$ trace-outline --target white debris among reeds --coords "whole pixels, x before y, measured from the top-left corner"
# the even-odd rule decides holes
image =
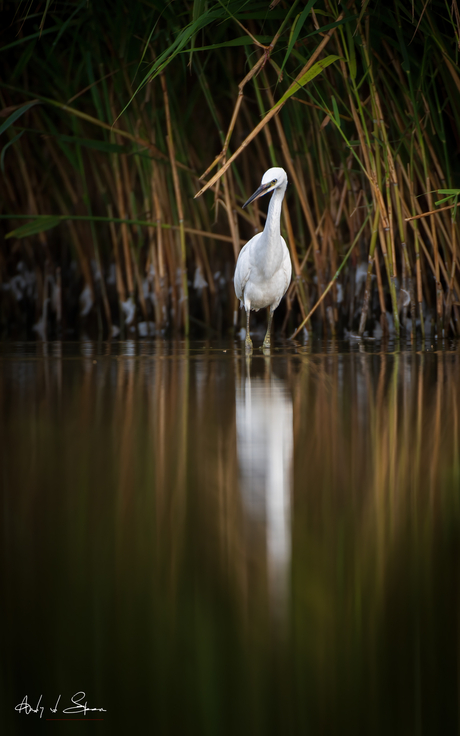
[[[155,335],[155,323],[151,321],[142,321],[137,324],[138,329],[139,337],[146,337]]]
[[[107,273],[106,282],[108,285],[115,286],[117,281],[116,272],[116,265],[115,263],[111,263],[108,268]]]
[[[337,282],[337,304],[341,304],[343,301],[343,287],[341,283]]]
[[[376,340],[380,340],[382,338],[383,334],[383,330],[379,322],[375,321],[374,327],[372,331],[373,336]]]
[[[208,286],[207,282],[204,278],[201,269],[200,265],[198,265],[195,270],[193,286],[196,289],[200,291],[204,288]]]
[[[218,284],[221,288],[225,286],[226,285],[226,281],[224,277],[219,270],[214,273],[214,280],[218,282]]]
[[[42,315],[40,319],[37,323],[33,325],[32,330],[36,332],[39,338],[46,341],[47,336],[46,334],[47,316],[49,298],[44,299]]]
[[[355,285],[358,292],[364,285],[366,281],[368,268],[368,264],[363,261],[358,264],[356,269],[355,276]]]
[[[36,296],[36,277],[34,272],[27,269],[23,261],[19,261],[16,267],[18,273],[7,282],[2,284],[2,290],[6,291],[10,291],[18,302],[22,300],[25,295],[30,298]]]
[[[80,295],[79,299],[80,307],[80,315],[83,317],[87,316],[91,309],[93,305],[93,300],[91,291],[90,287],[87,283]]]
[[[96,281],[101,280],[102,276],[99,266],[98,261],[97,263],[96,259],[91,259],[91,268],[93,275],[93,276]]]
[[[410,295],[408,291],[402,288],[400,290],[399,297],[399,301],[398,308],[401,309],[409,305],[410,301]]]
[[[131,325],[134,319],[136,311],[136,306],[131,295],[127,300],[121,303],[122,309],[125,316],[125,322],[127,326]]]

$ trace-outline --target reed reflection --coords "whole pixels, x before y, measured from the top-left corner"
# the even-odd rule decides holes
[[[240,482],[243,504],[250,525],[262,526],[265,537],[269,593],[271,606],[274,616],[281,619],[285,618],[288,604],[291,555],[291,509],[293,442],[293,415],[292,398],[284,381],[273,375],[270,357],[265,359],[265,375],[261,377],[251,377],[251,358],[246,358],[246,375],[236,383],[236,414],[237,448]]]
[[[30,691],[75,693],[75,679],[110,715],[105,733],[132,732],[133,703],[148,702],[153,733],[240,733],[242,723],[251,723],[251,734],[284,733],[342,733],[345,721],[356,734],[438,733],[440,721],[458,726],[458,651],[460,530],[460,352],[429,354],[364,352],[288,354],[244,362],[237,351],[159,343],[134,346],[128,343],[101,347],[48,345],[0,358],[0,477],[5,539],[0,571],[5,581],[3,611],[9,636],[4,658],[11,676],[0,698],[3,713]],[[134,732],[145,730],[146,711],[140,708]]]

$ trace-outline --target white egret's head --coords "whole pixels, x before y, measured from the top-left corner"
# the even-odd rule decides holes
[[[256,199],[278,188],[283,187],[283,193],[287,185],[287,175],[284,169],[277,167],[272,167],[265,172],[262,178],[261,185],[245,203],[242,208],[244,208]]]

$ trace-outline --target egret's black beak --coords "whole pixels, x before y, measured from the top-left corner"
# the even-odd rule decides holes
[[[267,191],[272,189],[275,182],[270,182],[260,186],[242,206],[244,208],[252,202],[258,198],[264,195]]]

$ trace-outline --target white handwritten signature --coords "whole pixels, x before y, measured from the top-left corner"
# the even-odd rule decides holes
[[[102,712],[106,712],[106,709],[102,708],[89,708],[86,701],[82,702],[86,697],[86,693],[83,691],[79,691],[73,695],[70,700],[73,705],[62,710],[61,712],[65,714],[81,714],[85,715],[89,712],[97,711]],[[43,695],[41,695],[35,707],[29,703],[27,694],[20,703],[15,706],[15,711],[29,715],[33,713],[38,715],[42,718],[45,707],[41,705]],[[57,713],[61,695],[59,695],[54,707],[50,707],[49,710],[53,713]]]

